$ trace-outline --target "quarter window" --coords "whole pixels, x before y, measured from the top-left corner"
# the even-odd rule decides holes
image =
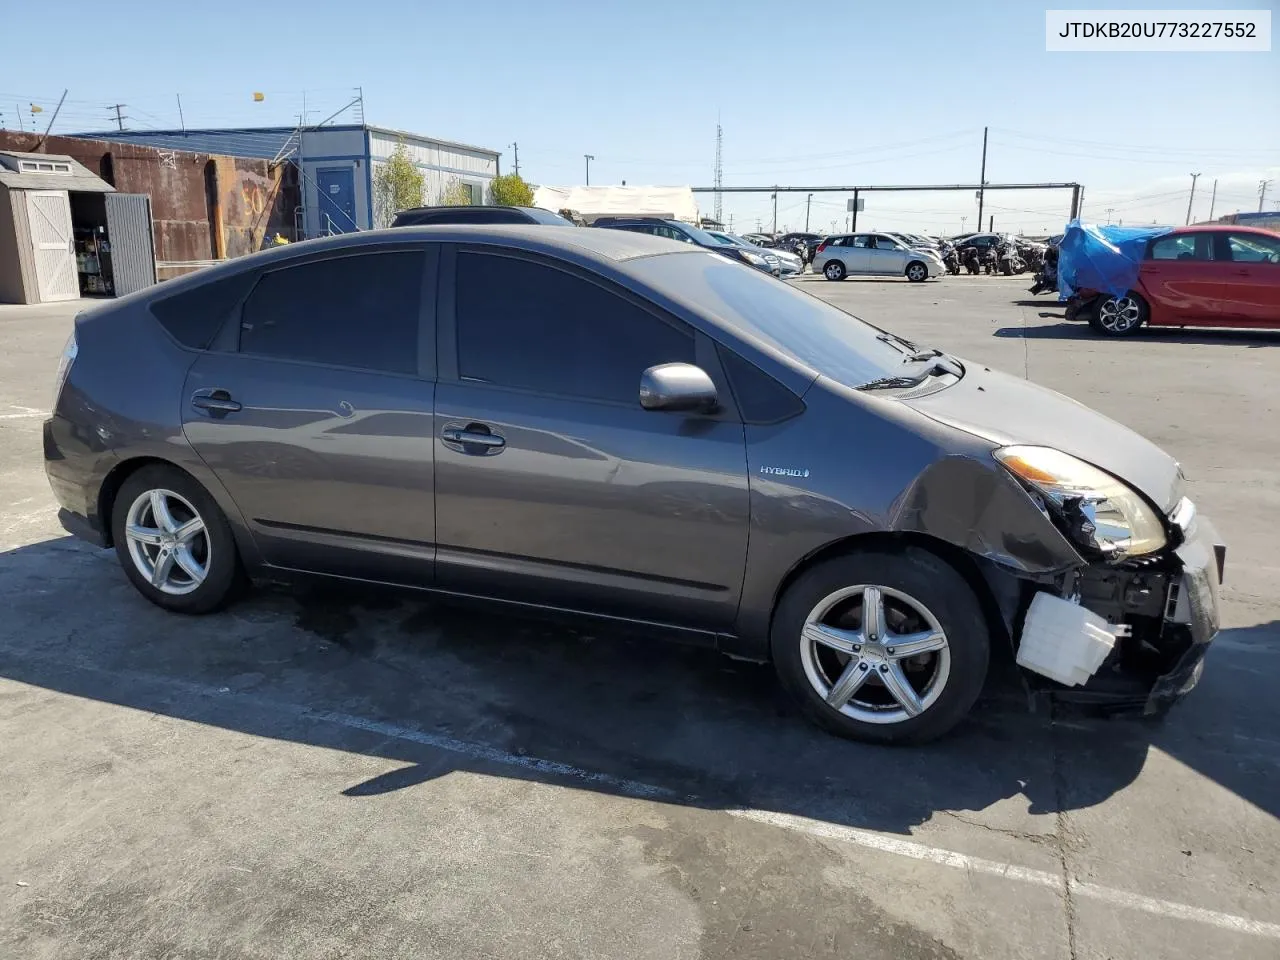
[[[694,342],[691,332],[668,323],[593,282],[552,267],[526,260],[484,253],[459,252],[456,271],[456,308],[459,375],[462,379],[545,393],[638,405],[639,378],[647,367],[668,362],[694,363]]]
[[[243,307],[239,346],[242,353],[404,374],[417,373],[421,289],[423,281],[423,254],[416,252],[387,252],[316,261],[264,274]]]

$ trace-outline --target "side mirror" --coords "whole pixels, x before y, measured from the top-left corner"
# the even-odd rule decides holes
[[[702,412],[714,410],[719,403],[715,386],[708,374],[697,366],[684,363],[668,363],[647,368],[642,375],[639,394],[641,406],[647,410]]]

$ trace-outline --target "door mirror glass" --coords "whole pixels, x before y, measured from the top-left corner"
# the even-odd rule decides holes
[[[646,410],[709,412],[718,406],[718,397],[714,383],[706,372],[695,365],[684,363],[668,363],[650,367],[642,373],[639,396],[641,405]]]

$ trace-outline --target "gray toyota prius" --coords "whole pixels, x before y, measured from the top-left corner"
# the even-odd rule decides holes
[[[983,685],[993,647],[1015,658],[1030,689],[1116,712],[1159,713],[1194,686],[1219,622],[1217,593],[1226,551],[1185,493],[1178,463],[1138,434],[1056,393],[877,328],[793,287],[693,246],[629,232],[537,226],[443,226],[369,232],[289,245],[201,271],[81,313],[60,363],[55,411],[43,428],[46,470],[68,531],[115,550],[128,577],[147,600],[179,614],[212,612],[249,582],[335,577],[625,623],[774,665],[781,682],[809,718],[836,734],[875,741],[924,741],[948,731],[971,709]]]

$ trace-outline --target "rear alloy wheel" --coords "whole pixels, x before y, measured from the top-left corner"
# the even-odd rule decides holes
[[[928,278],[928,270],[925,264],[918,261],[914,261],[906,267],[906,276],[910,282],[922,282]]]
[[[1104,335],[1120,337],[1135,334],[1147,320],[1148,312],[1147,305],[1141,297],[1132,292],[1123,297],[1103,297],[1097,301],[1089,321],[1094,330]]]
[[[833,260],[828,262],[823,269],[823,274],[827,280],[834,281],[840,281],[844,279],[846,275],[846,271],[842,262]]]
[[[156,465],[143,468],[126,480],[115,498],[112,520],[113,539],[120,560],[132,584],[150,601],[169,610],[187,613],[206,613],[218,608],[230,597],[239,578],[239,560],[230,527],[212,498],[192,477],[175,468]]]
[[[975,596],[958,572],[934,555],[916,548],[902,551],[857,553],[824,562],[806,572],[787,590],[775,614],[771,645],[780,680],[812,721],[841,736],[875,742],[923,742],[943,735],[962,719],[977,698],[986,675],[989,650],[988,629]]]

